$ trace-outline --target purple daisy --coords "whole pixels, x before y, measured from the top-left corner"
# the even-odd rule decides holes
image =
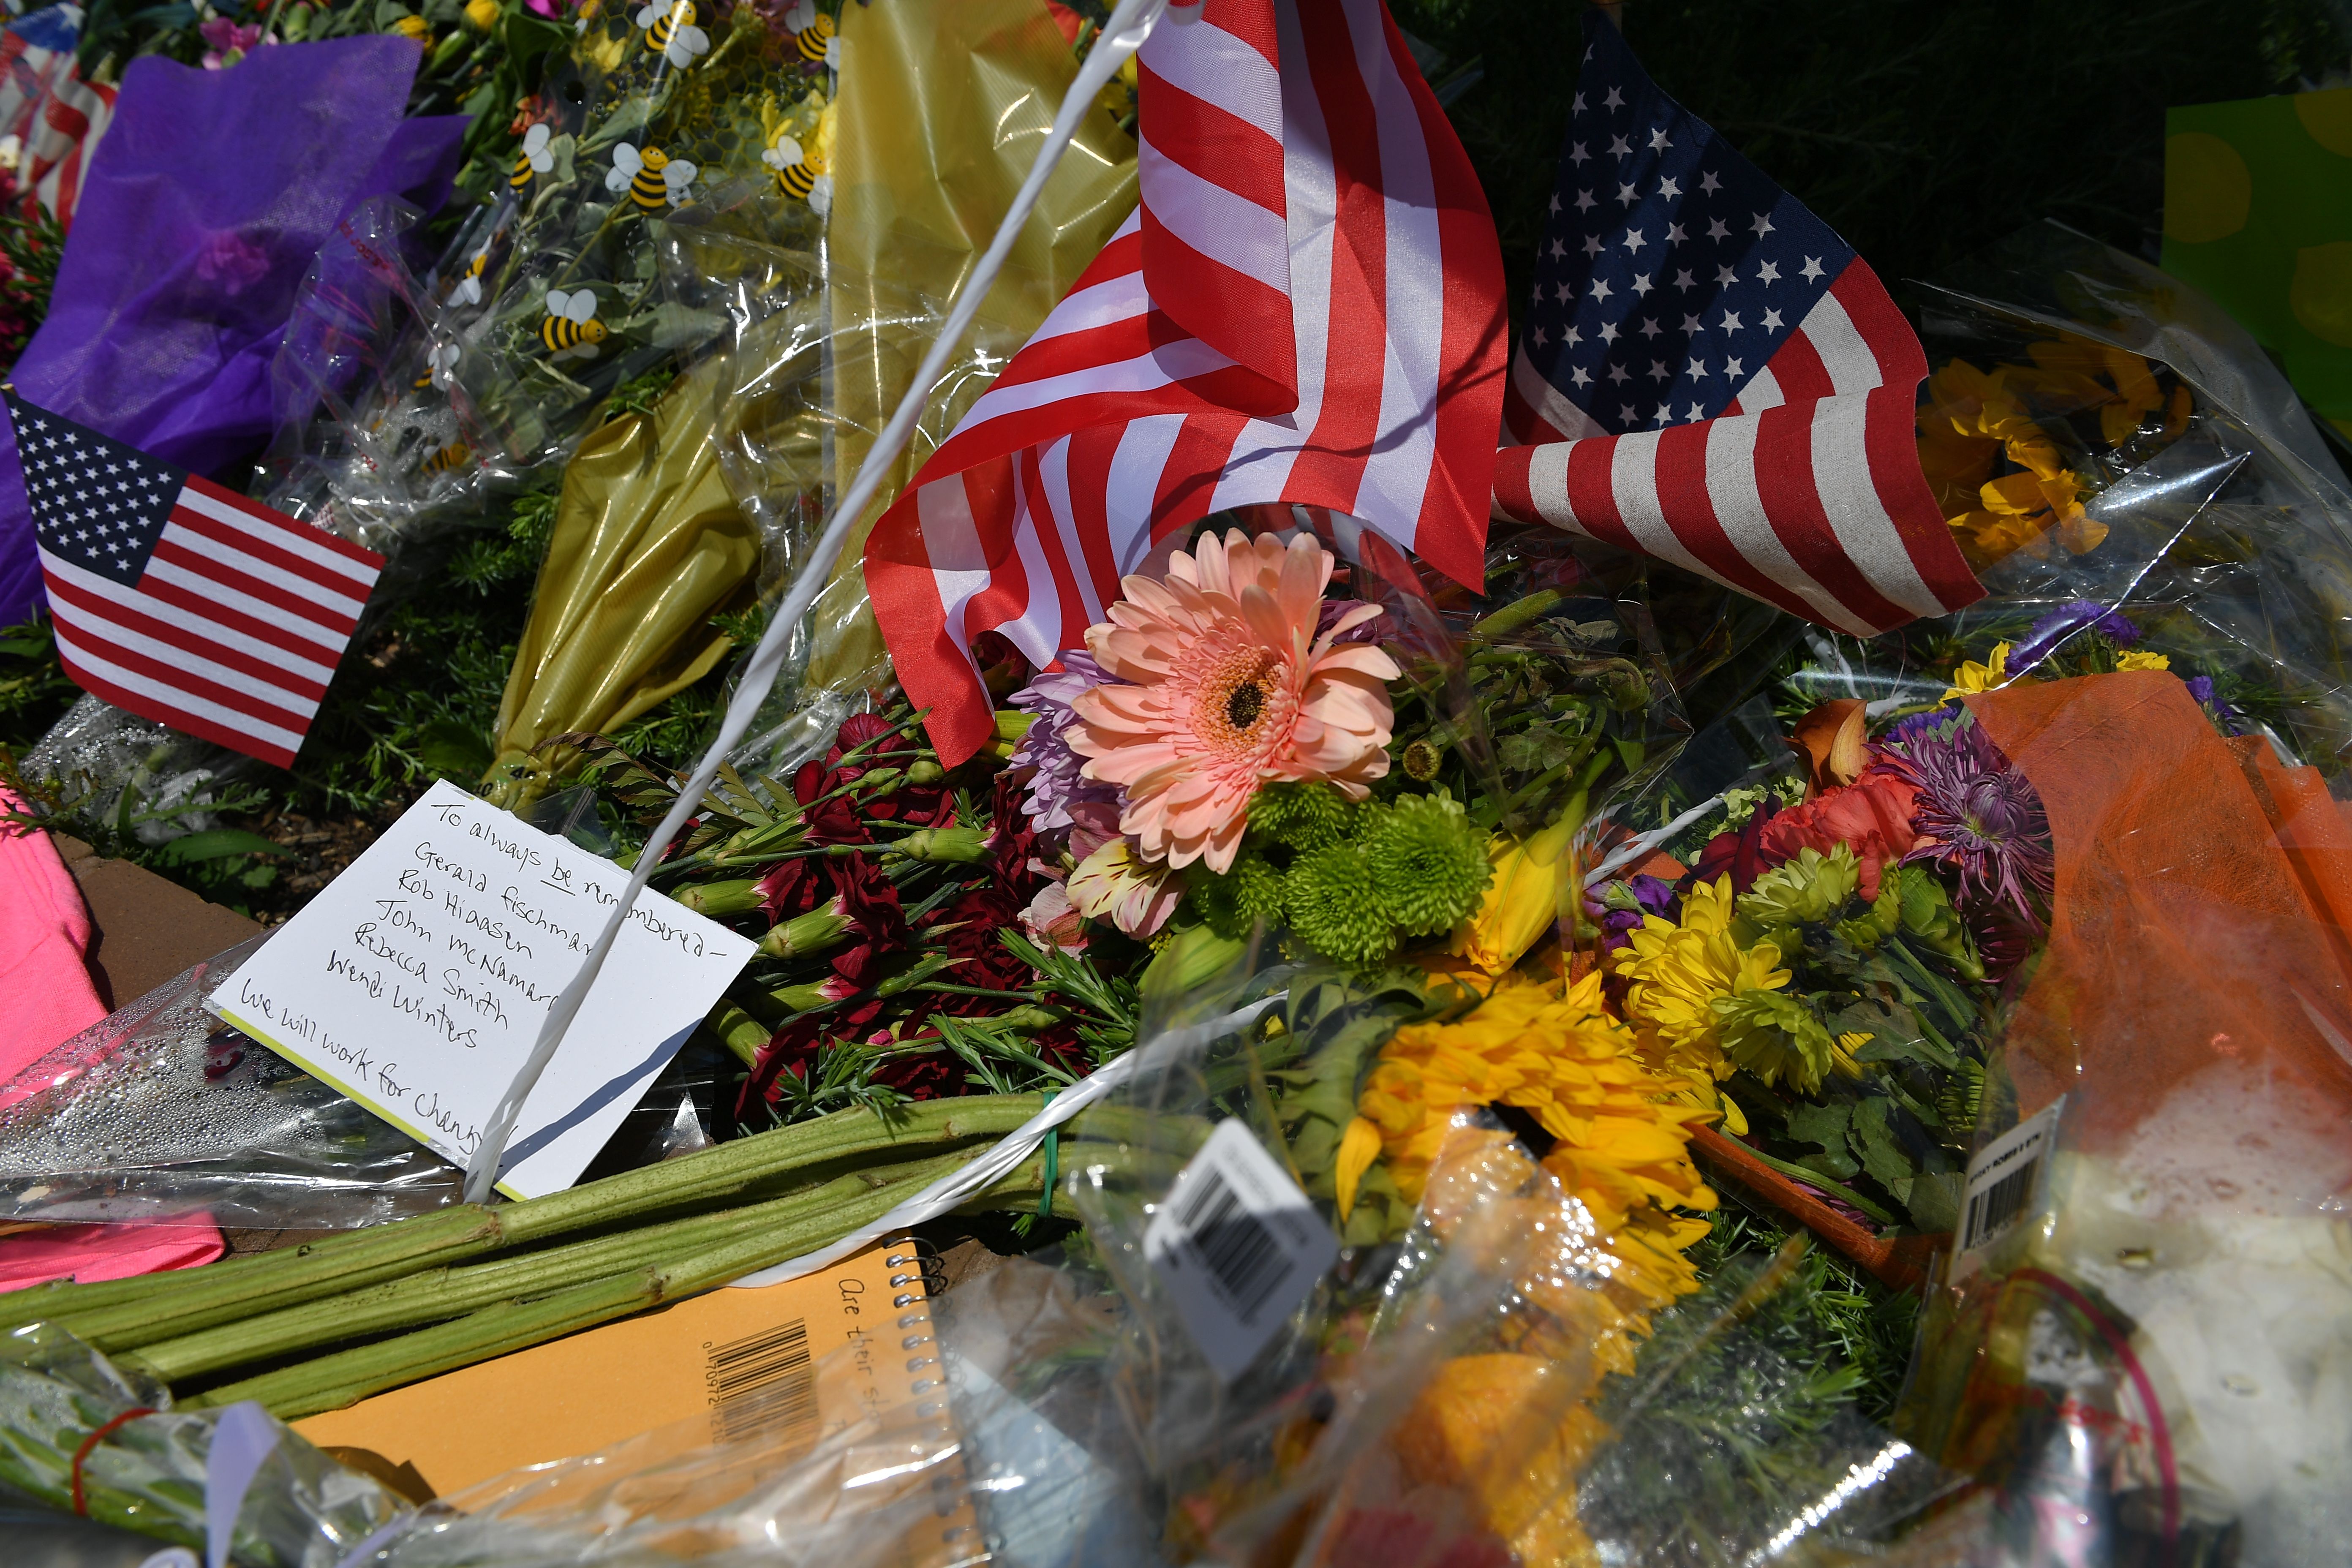
[[[2049,658],[2065,639],[2087,630],[2123,647],[2136,642],[2141,634],[2136,625],[2116,611],[2085,599],[2067,603],[2039,618],[2011,650],[2005,668],[2013,675],[2027,671]]]
[[[1919,731],[1887,762],[1917,793],[1911,823],[1921,840],[1904,861],[1934,863],[1957,876],[1962,909],[1983,914],[1997,907],[2013,910],[2039,931],[2042,923],[2034,901],[2051,897],[2054,879],[2053,852],[2044,807],[2032,785],[1972,721],[1948,732]]]
[[[1073,704],[1079,694],[1097,685],[1116,682],[1086,653],[1071,650],[1061,654],[1062,672],[1041,674],[1009,700],[1013,707],[1031,712],[1034,722],[1009,759],[1012,766],[1034,768],[1023,807],[1039,831],[1065,831],[1073,825],[1072,807],[1085,802],[1118,803],[1118,786],[1083,777],[1083,762],[1067,744],[1066,731],[1075,721]]]
[[[1960,717],[1964,710],[1957,703],[1948,703],[1938,707],[1908,715],[1897,721],[1878,742],[1879,749],[1906,747],[1921,734],[1939,731]]]
[[[2244,732],[2244,714],[2217,696],[2213,678],[2202,675],[2186,678],[2184,683],[2193,699],[2199,702],[2224,735],[2235,736]]]

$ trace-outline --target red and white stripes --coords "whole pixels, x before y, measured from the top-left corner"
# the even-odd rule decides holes
[[[383,564],[381,558],[322,531],[296,524],[197,476],[189,478],[137,584],[117,583],[43,549],[44,574],[61,663],[78,684],[111,703],[280,766],[290,766]]]
[[[1560,528],[1654,556],[1821,624],[1862,637],[1959,608],[1981,596],[1928,491],[1915,448],[1915,392],[1927,366],[1917,340],[1866,265],[1853,260],[1718,418],[1608,437],[1521,360],[1515,367],[1507,426],[1513,445],[1500,454],[1494,480],[1496,516]]]
[[[1353,515],[1462,581],[1478,583],[1502,396],[1504,322],[1499,258],[1477,180],[1379,0],[1208,0],[1201,22],[1158,29],[1142,52],[1143,204],[875,528],[866,551],[867,586],[904,688],[923,707],[942,757],[961,760],[992,733],[988,702],[968,649],[981,632],[999,630],[1040,666],[1076,646],[1157,541],[1222,508],[1292,501]]]

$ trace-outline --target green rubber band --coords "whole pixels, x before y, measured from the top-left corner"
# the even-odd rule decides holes
[[[1052,1206],[1058,1178],[1058,1136],[1059,1125],[1046,1131],[1043,1142],[1043,1182],[1038,1211],[1040,1218],[1052,1219]],[[1043,1103],[1049,1105],[1058,1089],[1049,1089],[1043,1093]]]

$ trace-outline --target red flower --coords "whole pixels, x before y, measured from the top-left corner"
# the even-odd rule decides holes
[[[763,1102],[772,1104],[781,1098],[780,1080],[787,1074],[805,1079],[814,1072],[824,1047],[836,1039],[856,1039],[871,1033],[885,1005],[880,999],[871,998],[849,1007],[825,1013],[805,1015],[787,1022],[761,1048],[754,1067],[743,1082],[737,1103],[737,1121],[748,1124],[751,1107]]]
[[[869,844],[875,841],[852,796],[832,793],[844,782],[824,764],[811,760],[795,772],[793,782],[793,795],[803,811],[806,839],[812,845]]]
[[[833,954],[831,965],[839,977],[863,988],[877,983],[886,961],[908,948],[910,932],[895,887],[867,855],[855,855],[829,863],[836,891],[857,935],[851,945]]]
[[[1678,886],[1685,889],[1699,884],[1711,884],[1728,873],[1735,894],[1746,892],[1761,872],[1779,861],[1765,855],[1762,839],[1779,807],[1768,800],[1739,831],[1717,834],[1706,844],[1689,873]]]
[[[1912,824],[1916,792],[1910,784],[1881,764],[1865,770],[1852,784],[1826,790],[1811,800],[1778,814],[1763,830],[1759,843],[1766,858],[1775,865],[1795,858],[1801,850],[1809,847],[1825,854],[1840,844],[1850,847],[1861,863],[1860,891],[1864,900],[1877,898],[1882,867],[1908,854],[1918,839]]]
[[[834,889],[813,858],[797,858],[778,862],[757,884],[772,925],[811,912]]]

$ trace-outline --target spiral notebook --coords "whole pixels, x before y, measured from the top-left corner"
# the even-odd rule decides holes
[[[721,1289],[295,1422],[295,1429],[344,1464],[370,1474],[418,1503],[440,1498],[462,1508],[499,1491],[484,1485],[527,1466],[620,1449],[634,1463],[666,1462],[711,1446],[756,1438],[759,1462],[771,1466],[871,1419],[896,1430],[950,1417],[931,1327],[929,1280],[914,1243],[903,1236],[887,1239],[820,1274],[758,1289]],[[927,1508],[906,1557],[915,1568],[940,1568],[973,1554],[977,1533],[958,1473],[926,1479],[940,1502]],[[540,1484],[528,1506],[556,1506],[568,1489]]]

